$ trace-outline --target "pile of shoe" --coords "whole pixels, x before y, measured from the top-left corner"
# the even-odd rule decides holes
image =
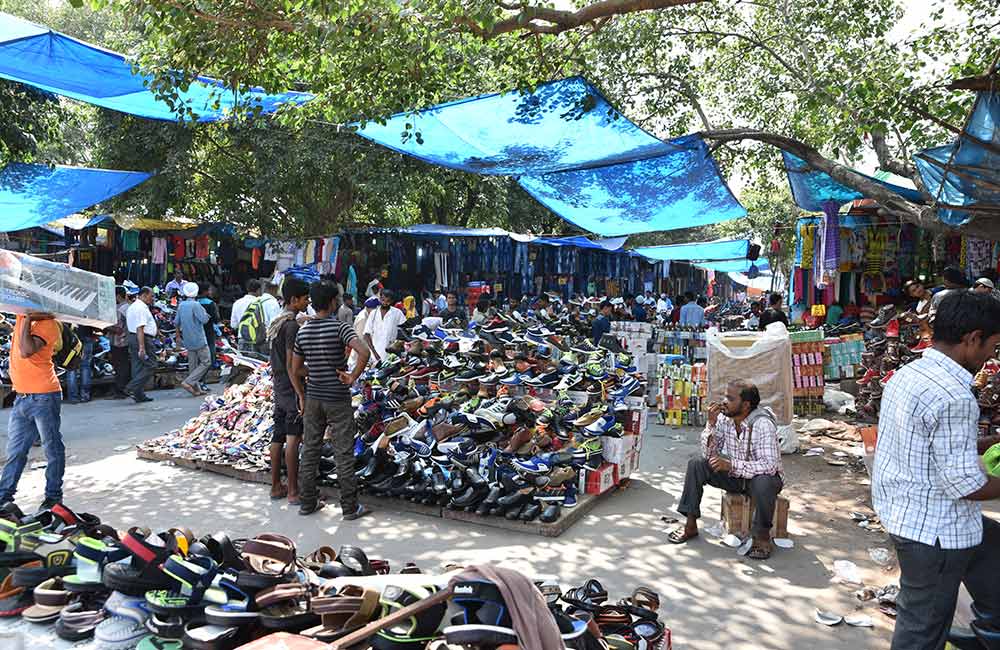
[[[246,540],[234,540],[222,532],[198,538],[185,528],[175,528],[155,534],[137,526],[121,534],[91,515],[74,513],[63,505],[27,516],[11,503],[0,508],[0,564],[6,572],[0,596],[0,617],[20,617],[35,625],[52,625],[59,638],[75,642],[93,638],[95,650],[207,648],[229,650],[282,631],[285,640],[301,636],[326,644],[435,594],[448,584],[450,576],[425,575],[411,562],[393,576],[388,560],[370,559],[359,547],[343,546],[337,552],[327,545],[301,557],[290,538],[269,532]],[[669,648],[669,632],[658,619],[659,595],[642,586],[616,605],[607,604],[607,593],[596,579],[564,593],[555,580],[537,580],[537,607],[551,615],[566,648]],[[498,584],[483,580],[460,580],[455,583],[451,598],[421,609],[402,623],[384,627],[359,646],[384,650],[403,647],[419,650],[436,641],[476,648],[492,648],[505,643],[518,644],[518,633]],[[286,647],[276,642],[260,642],[250,647]]]
[[[917,358],[930,346],[926,321],[911,310],[897,315],[894,305],[883,306],[865,333],[865,351],[862,355],[861,363],[863,374],[858,380],[859,390],[856,403],[860,421],[877,422],[883,389],[896,370]]]
[[[631,407],[627,398],[643,394],[643,380],[628,354],[599,347],[574,335],[570,325],[555,331],[544,325],[526,325],[497,317],[477,330],[453,331],[416,328],[407,342],[397,341],[378,364],[364,372],[353,390],[359,439],[356,474],[364,489],[375,495],[395,497],[514,520],[552,522],[560,517],[562,508],[576,505],[578,472],[582,468],[597,469],[602,462],[603,440],[626,436],[622,421]],[[336,469],[332,459],[324,459],[321,467],[327,472],[326,483],[336,485]]]
[[[210,396],[202,403],[200,413],[180,428],[160,437],[146,441],[138,449],[183,459],[199,460],[220,465],[227,465],[245,471],[267,471],[269,467],[268,449],[273,425],[273,407],[271,371],[269,365],[256,370],[243,384],[229,386],[221,396]]]

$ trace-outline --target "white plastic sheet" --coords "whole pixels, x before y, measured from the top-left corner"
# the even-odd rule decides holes
[[[706,335],[708,354],[708,382],[709,400],[714,401],[723,400],[728,382],[737,379],[745,379],[755,384],[761,393],[761,406],[769,407],[774,411],[779,425],[791,424],[793,416],[793,386],[791,342],[786,328],[781,322],[770,324],[765,332],[745,332],[721,333],[715,328],[709,329]]]

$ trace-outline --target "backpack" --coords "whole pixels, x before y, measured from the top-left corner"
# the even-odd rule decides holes
[[[238,336],[244,342],[254,345],[258,345],[263,344],[266,338],[266,322],[263,304],[263,298],[258,298],[250,303],[240,320]]]
[[[54,343],[52,360],[54,364],[67,370],[74,370],[80,367],[82,354],[82,343],[71,325],[57,321],[61,334],[61,338]]]

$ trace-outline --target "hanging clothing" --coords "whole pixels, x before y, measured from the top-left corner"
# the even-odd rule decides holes
[[[261,262],[263,257],[263,250],[260,248],[255,248],[252,250],[251,263],[252,269],[256,271],[260,269]]]
[[[202,235],[195,238],[195,257],[199,259],[208,259],[210,248],[210,237],[207,235]]]
[[[139,231],[129,230],[122,230],[122,247],[125,252],[139,252],[139,243],[140,235]]]
[[[167,242],[165,238],[159,237],[154,237],[152,240],[152,263],[157,264],[165,264],[167,255]]]
[[[347,287],[345,291],[348,294],[353,295],[356,301],[358,297],[357,274],[353,265],[351,265],[348,270],[347,277]]]

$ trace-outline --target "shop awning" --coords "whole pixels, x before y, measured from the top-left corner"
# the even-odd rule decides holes
[[[863,194],[839,183],[826,173],[812,169],[806,162],[791,154],[783,151],[784,164],[796,205],[804,210],[814,212],[822,211],[824,203],[831,202],[841,205],[858,199],[865,198]],[[923,203],[926,199],[919,191],[883,181],[871,176],[857,172],[875,182],[880,184],[913,202]]]
[[[150,78],[133,72],[131,64],[122,55],[78,40],[8,14],[0,12],[0,77],[29,85],[52,93],[98,106],[151,119],[172,121],[188,117],[176,109],[190,109],[195,113],[197,122],[210,122],[222,119],[238,108],[257,108],[264,113],[272,113],[284,104],[302,104],[313,97],[306,93],[267,94],[258,88],[239,95],[212,78],[200,77],[185,90],[178,90],[179,100],[177,108],[158,98],[146,85]]]
[[[398,232],[414,235],[441,236],[454,237],[488,237],[509,236],[509,232],[500,228],[468,228],[436,224],[418,224],[398,229]]]
[[[953,226],[965,224],[977,215],[1000,219],[1000,95],[996,92],[980,92],[967,125],[957,140],[949,145],[924,150],[917,154],[914,160],[925,187],[938,206],[937,213],[939,220]]]
[[[743,239],[722,239],[706,242],[699,242],[634,248],[634,252],[650,259],[665,261],[715,260],[729,260],[747,257],[750,241]]]
[[[531,93],[494,94],[471,98],[391,117],[385,124],[368,123],[359,129],[359,134],[389,148],[444,167],[486,175],[507,175],[517,177],[522,187],[559,216],[585,230],[607,237],[704,225],[743,217],[747,213],[727,188],[704,142],[697,134],[663,142],[620,115],[594,86],[579,76],[542,84]]]
[[[741,273],[745,274],[749,272],[752,266],[756,267],[758,271],[762,272],[771,270],[767,260],[760,257],[757,261],[751,261],[746,259],[724,260],[697,262],[693,263],[696,267],[711,271],[731,273]]]
[[[144,172],[120,171],[61,166],[51,167],[39,164],[11,163],[0,171],[0,231],[9,232],[46,224],[83,210],[124,192],[148,179],[152,175]]]

